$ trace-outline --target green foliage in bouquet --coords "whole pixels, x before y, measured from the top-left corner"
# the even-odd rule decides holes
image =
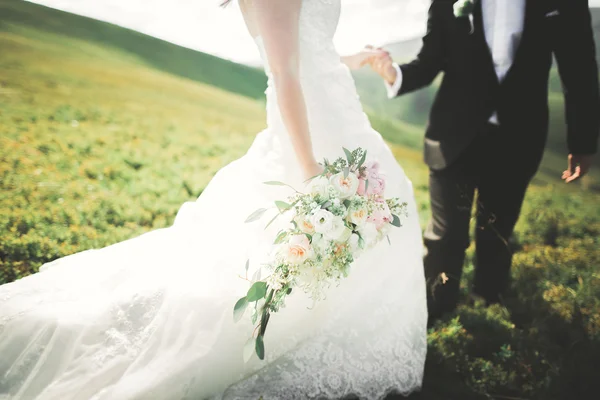
[[[280,311],[294,287],[300,287],[316,301],[324,297],[324,292],[328,286],[348,276],[352,264],[361,252],[373,246],[387,236],[389,227],[401,227],[401,216],[406,215],[406,205],[396,198],[384,199],[385,180],[378,174],[378,164],[366,162],[368,152],[359,148],[352,151],[343,148],[345,155],[331,162],[323,160],[324,173],[309,179],[309,193],[302,193],[292,188],[296,192],[285,201],[274,201],[278,212],[266,227],[282,216],[289,217],[290,227],[279,231],[274,240],[275,251],[267,267],[271,275],[264,280],[259,280],[253,283],[245,296],[238,300],[233,309],[234,321],[239,321],[251,303],[255,303],[251,318],[253,324],[257,324],[255,331],[256,338],[252,337],[245,346],[244,357],[247,361],[255,352],[260,359],[264,359],[265,353],[263,339],[271,313]],[[250,215],[245,222],[258,221],[268,209],[261,208]],[[282,182],[271,181],[264,184],[278,186],[290,186]],[[249,267],[249,260],[246,264],[246,272]]]

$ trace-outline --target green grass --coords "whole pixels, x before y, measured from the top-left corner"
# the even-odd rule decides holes
[[[206,54],[187,49],[131,30],[83,17],[15,0],[0,0],[0,22],[2,31],[11,31],[17,28],[32,28],[35,32],[29,33],[41,39],[47,34],[75,37],[80,41],[63,42],[61,48],[68,52],[83,52],[96,57],[102,57],[103,52],[108,52],[113,57],[120,55],[120,59],[127,59],[170,74],[217,86],[229,91],[258,99],[263,98],[266,78],[260,70],[231,62]],[[96,49],[91,49],[89,45],[95,45]],[[102,48],[101,53],[96,50]]]
[[[0,0],[0,205],[0,284],[34,273],[42,263],[85,249],[108,245],[153,229],[170,225],[181,203],[197,197],[217,170],[243,154],[264,125],[264,78],[256,71],[171,45],[121,28],[18,1]],[[567,186],[557,183],[554,172],[543,172],[529,192],[514,243],[518,251],[515,259],[513,288],[504,307],[489,308],[462,303],[460,308],[429,332],[429,350],[423,399],[592,399],[599,393],[600,327],[600,254],[600,215],[597,193],[581,184]],[[423,225],[428,217],[427,175],[419,149],[423,130],[416,124],[371,115],[374,127],[381,131],[414,184]],[[223,64],[249,86],[231,88]],[[473,268],[471,247],[462,291],[466,298]]]
[[[150,65],[144,57],[120,47],[82,38],[78,34],[89,20],[18,1],[0,1],[0,26],[0,141],[0,283],[34,272],[41,263],[85,248],[103,246],[153,228],[170,225],[180,203],[198,195],[216,170],[244,153],[252,141],[252,135],[264,127],[264,105],[260,102],[203,82],[210,80],[209,76],[195,81]],[[105,31],[115,30],[114,39],[133,42],[142,35],[95,21],[89,36],[98,25]],[[217,72],[218,66],[203,68],[214,59],[199,55],[182,59],[183,65],[196,58],[200,69]],[[257,74],[254,70],[232,64],[241,75],[250,71],[246,78],[250,85]],[[44,18],[40,30],[29,22],[34,18]],[[65,35],[61,31],[75,26],[73,34]],[[55,32],[45,29],[53,25],[62,27]],[[252,85],[261,86],[262,76]],[[30,9],[30,18],[21,18]],[[163,43],[158,50],[169,46]]]

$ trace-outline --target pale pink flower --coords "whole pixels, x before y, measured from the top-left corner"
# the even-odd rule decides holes
[[[367,219],[367,223],[368,222],[374,223],[377,229],[381,229],[386,223],[390,223],[393,217],[389,208],[385,201],[381,201],[378,208],[372,212]]]
[[[293,235],[286,244],[283,245],[280,251],[283,258],[290,264],[295,265],[303,263],[307,259],[311,256],[312,249],[311,249],[309,241],[306,235]]]
[[[375,161],[376,162],[370,162],[366,164],[366,168],[364,172],[364,176],[361,176],[359,180],[359,186],[357,192],[360,196],[369,195],[379,195],[383,193],[385,189],[385,180],[383,176],[379,172],[379,163]],[[368,187],[366,182],[368,179]]]

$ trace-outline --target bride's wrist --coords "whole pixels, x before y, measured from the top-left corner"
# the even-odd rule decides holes
[[[312,166],[317,163],[316,159],[313,154],[298,154],[297,156],[299,163],[302,168],[308,168]]]
[[[319,164],[315,159],[314,161],[308,164],[303,165],[302,169],[306,179],[309,179],[314,177],[322,173],[323,171],[323,166]]]

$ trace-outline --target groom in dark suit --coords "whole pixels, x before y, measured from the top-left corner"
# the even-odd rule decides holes
[[[466,250],[470,242],[469,225],[474,194],[477,189],[475,278],[473,292],[489,304],[498,302],[509,283],[509,273],[512,257],[508,242],[518,218],[527,187],[538,167],[543,154],[548,128],[548,79],[554,54],[564,89],[569,154],[568,168],[562,175],[566,182],[574,181],[587,173],[598,144],[600,105],[595,49],[588,0],[433,0],[429,11],[427,30],[420,53],[414,61],[399,66],[386,54],[373,60],[372,67],[386,80],[390,98],[428,86],[441,71],[445,73],[433,105],[425,137],[425,160],[430,169],[430,196],[432,219],[424,234],[426,253],[424,260],[428,289],[428,305],[431,320],[454,309],[458,300],[459,286]]]

